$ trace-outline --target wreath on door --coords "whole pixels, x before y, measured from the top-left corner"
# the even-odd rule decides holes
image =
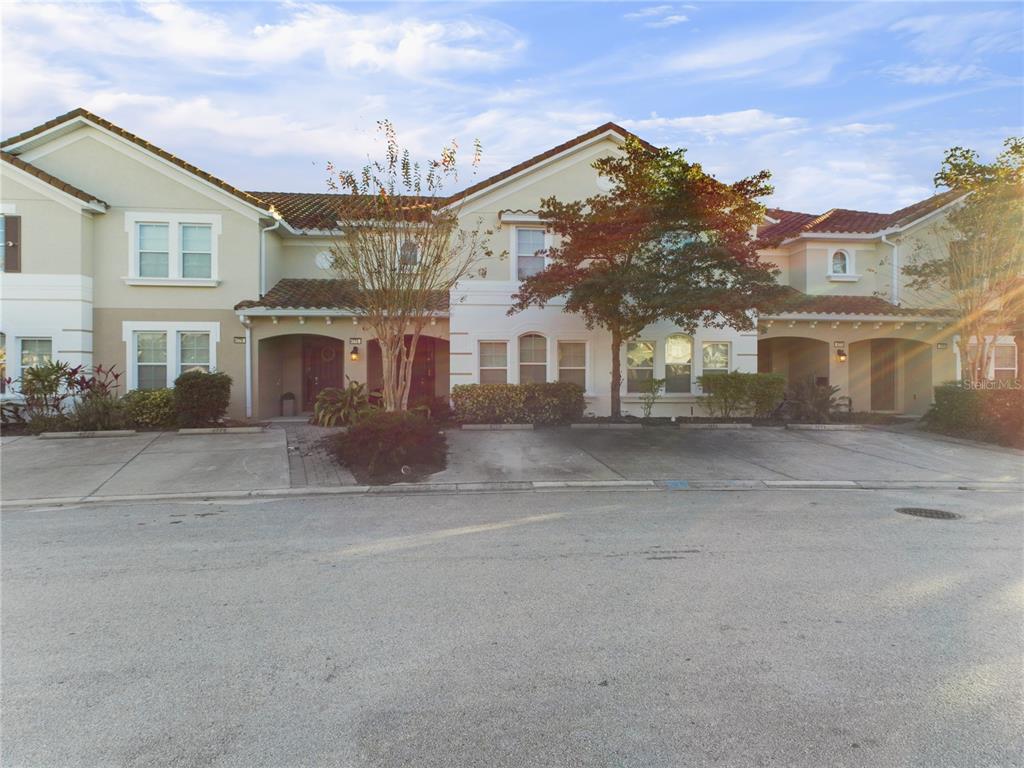
[[[327,362],[333,362],[336,358],[336,349],[333,347],[322,347],[321,350],[321,357],[322,361]]]

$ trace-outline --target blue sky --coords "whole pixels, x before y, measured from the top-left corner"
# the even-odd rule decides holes
[[[839,207],[887,211],[926,197],[945,147],[962,144],[993,156],[1006,136],[1024,133],[1024,12],[1020,3],[469,3],[351,4],[263,3],[169,3],[3,4],[3,135],[10,135],[82,105],[244,189],[324,191],[324,161],[355,168],[375,149],[374,121],[389,117],[415,154],[431,156],[449,139],[484,144],[482,175],[493,173],[611,119],[655,143],[688,148],[688,156],[725,181],[768,167],[774,174],[773,204],[813,212]]]

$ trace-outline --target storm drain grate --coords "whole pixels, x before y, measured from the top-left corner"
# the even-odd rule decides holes
[[[897,513],[924,518],[949,520],[954,519],[959,519],[960,515],[948,511],[926,508],[906,507],[896,508]]]

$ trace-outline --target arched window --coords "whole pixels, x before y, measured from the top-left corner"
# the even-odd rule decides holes
[[[837,250],[832,254],[831,263],[831,267],[830,274],[837,275],[846,275],[850,273],[849,266],[849,256],[847,252],[843,250]]]
[[[519,341],[519,377],[520,383],[542,383],[547,381],[547,343],[545,337],[538,334],[528,334],[521,337]]]
[[[683,334],[672,334],[665,341],[665,393],[691,393],[691,383],[693,342],[691,337]]]

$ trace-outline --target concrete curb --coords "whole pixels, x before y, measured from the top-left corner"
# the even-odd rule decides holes
[[[611,430],[628,429],[642,429],[644,424],[638,423],[622,423],[610,422],[608,423],[574,423],[569,426],[573,429],[607,429]]]
[[[38,435],[38,439],[79,439],[128,437],[140,434],[135,430],[108,430],[106,431],[57,432],[45,432]]]
[[[679,429],[716,429],[720,430],[743,429],[752,429],[754,425],[747,423],[683,423],[679,424]]]
[[[794,430],[821,431],[856,431],[863,430],[864,425],[858,424],[846,424],[841,423],[837,424],[787,424],[785,429]]]
[[[359,496],[530,492],[593,492],[636,491],[649,492],[802,490],[807,491],[836,490],[901,490],[989,491],[1024,493],[1024,482],[958,481],[750,480],[692,481],[680,480],[607,480],[603,481],[524,481],[405,484],[378,486],[361,485],[263,489],[232,491],[46,498],[5,501],[1,506],[6,510],[40,507],[92,505],[122,503],[152,503],[182,501],[210,501],[251,498],[255,499],[333,496]]]
[[[507,431],[534,430],[534,424],[464,424],[460,426],[462,430],[473,431]]]
[[[258,426],[248,426],[244,427],[220,427],[198,428],[182,428],[177,430],[177,434],[184,435],[234,434],[251,434],[265,432],[266,428]]]

